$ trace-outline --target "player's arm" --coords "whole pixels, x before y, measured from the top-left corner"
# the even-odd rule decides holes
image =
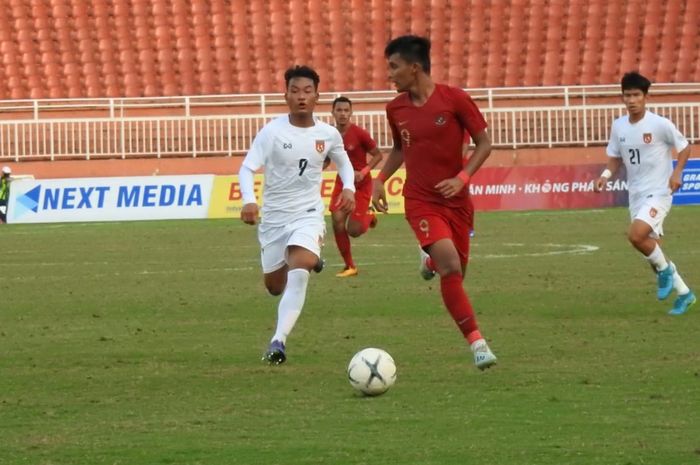
[[[601,192],[605,190],[608,181],[612,176],[620,167],[623,163],[619,144],[619,139],[616,133],[615,124],[613,122],[610,133],[610,138],[606,150],[608,158],[606,167],[595,182],[594,187],[594,192]]]
[[[239,179],[240,190],[242,195],[242,201],[243,205],[241,211],[241,220],[247,224],[254,225],[257,223],[259,212],[257,201],[254,191],[254,171],[245,165],[241,165],[238,175]]]
[[[329,152],[329,157],[335,164],[337,168],[338,174],[343,184],[343,188],[338,203],[340,210],[350,214],[355,208],[355,200],[354,196],[355,190],[355,180],[354,169],[344,148],[342,139],[339,133],[337,133],[337,140],[335,140]]]
[[[384,182],[400,168],[404,161],[400,134],[393,120],[392,112],[387,107],[387,118],[392,136],[393,144],[392,149],[387,158],[381,171],[373,181],[372,204],[377,211],[384,213],[388,213],[388,204],[386,200],[386,195],[384,187]]]
[[[360,177],[359,181],[365,178],[370,172],[373,169],[382,161],[383,155],[381,151],[375,146],[375,147],[367,151],[367,152],[371,157],[367,165],[360,172]]]
[[[467,134],[463,135],[463,153],[464,151],[464,140],[468,133],[472,138],[475,145],[474,151],[465,165],[463,162],[463,169],[457,173],[455,177],[446,179],[438,183],[435,187],[443,197],[449,198],[461,192],[468,184],[470,179],[490,155],[492,148],[491,140],[487,130],[487,124],[480,110],[467,93],[458,89],[453,89],[454,112],[462,127]]]
[[[669,180],[669,186],[672,192],[676,192],[682,185],[682,174],[687,162],[690,157],[691,153],[691,146],[687,145],[684,149],[679,152],[677,158],[677,163]]]
[[[393,175],[402,165],[404,160],[403,153],[400,145],[397,145],[396,139],[394,142],[394,146],[389,154],[383,167],[378,175],[373,181],[372,204],[377,211],[384,213],[388,213],[388,205],[384,185],[387,179]]]
[[[242,196],[241,220],[247,224],[256,225],[259,215],[259,210],[255,194],[254,181],[254,173],[263,166],[267,158],[266,154],[270,151],[271,141],[268,126],[264,126],[256,136],[247,154],[242,163],[238,174],[239,178],[239,184]]]
[[[376,142],[367,131],[363,130],[361,132],[361,142],[365,152],[371,156],[371,157],[367,165],[359,172],[360,176],[359,182],[366,177],[372,169],[374,169],[382,160],[383,156],[382,152],[378,148]]]
[[[475,149],[464,167],[455,177],[446,179],[438,183],[435,187],[442,196],[446,198],[452,197],[462,191],[469,182],[472,175],[477,172],[486,159],[489,157],[492,149],[491,139],[486,129],[482,129],[480,132],[472,136],[475,144]]]
[[[678,154],[676,167],[675,167],[669,180],[669,187],[672,192],[676,192],[682,185],[682,173],[691,154],[691,149],[687,140],[670,120],[667,120],[667,133],[666,135],[667,143],[673,147]]]
[[[605,190],[608,181],[615,173],[619,169],[623,162],[621,157],[612,157],[608,157],[608,159],[606,167],[600,175],[596,181],[594,187],[595,192],[601,192]]]

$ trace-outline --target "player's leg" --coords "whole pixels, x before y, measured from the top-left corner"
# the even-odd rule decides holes
[[[489,349],[479,330],[474,311],[468,296],[463,286],[463,270],[468,258],[468,228],[462,231],[457,242],[461,250],[458,250],[456,243],[453,239],[454,232],[448,213],[443,211],[450,209],[438,209],[434,206],[418,205],[411,201],[407,209],[407,219],[422,247],[429,256],[436,271],[440,276],[440,287],[442,299],[448,311],[469,344],[474,354],[476,366],[482,370],[495,364],[496,358]],[[467,222],[464,217],[462,221]]]
[[[467,263],[461,261],[460,254],[451,239],[441,239],[427,247],[428,252],[440,277],[440,285],[442,298],[444,303],[458,327],[469,344],[474,356],[475,365],[482,370],[488,368],[496,363],[496,358],[489,348],[478,327],[474,310],[463,284],[463,270]],[[468,239],[468,230],[464,232]]]
[[[666,299],[673,289],[674,273],[674,267],[667,259],[661,248],[659,240],[663,233],[663,221],[670,208],[671,197],[670,196],[661,198],[649,197],[637,208],[633,212],[633,220],[628,231],[628,240],[636,250],[642,253],[657,275],[657,297],[661,300]]]
[[[657,241],[656,245],[660,250],[662,245],[661,241],[663,234],[663,223],[670,210],[672,201],[670,196],[658,198],[652,197],[649,201],[650,205],[646,208],[643,208],[638,214],[639,219],[649,223],[652,227],[651,237]],[[684,281],[675,263],[667,259],[668,263],[666,270],[672,272],[672,287],[676,291],[677,295],[672,308],[667,312],[671,315],[683,315],[697,300],[696,296]],[[651,212],[656,212],[653,216]]]
[[[333,190],[331,197],[330,208],[335,241],[339,252],[345,264],[344,269],[335,276],[342,277],[352,276],[357,274],[355,265],[352,256],[350,238],[347,231],[346,226],[348,214],[340,210],[337,206],[339,200],[342,192],[342,182],[337,178]]]
[[[371,201],[371,183],[362,183],[357,189],[355,196],[356,205],[354,210],[350,216],[347,223],[347,230],[349,235],[354,238],[361,236],[372,226],[372,222],[376,227],[376,215],[369,208]]]
[[[258,229],[258,237],[261,248],[260,254],[264,285],[269,293],[274,296],[278,296],[283,292],[286,285],[288,267],[285,256],[287,243],[288,234],[283,227],[274,227],[266,228],[261,224]]]
[[[331,215],[335,241],[336,245],[345,265],[343,270],[335,275],[338,277],[345,277],[352,276],[357,274],[356,267],[352,255],[352,249],[349,235],[346,226],[348,218],[348,214],[339,210],[335,210]]]
[[[268,292],[273,296],[279,296],[284,291],[287,281],[287,277],[288,267],[285,263],[281,268],[269,273],[264,273],[263,277],[265,286]]]
[[[258,234],[261,246],[261,260],[263,272],[263,279],[266,288],[271,295],[276,296],[281,295],[287,286],[288,272],[289,268],[287,264],[285,255],[288,235],[283,228],[278,228],[264,229],[261,224],[258,230]],[[284,342],[275,340],[274,336],[267,350],[263,355],[263,360],[272,363],[278,364],[283,362],[285,358],[284,351]]]
[[[273,364],[283,363],[286,359],[286,340],[293,329],[301,313],[305,301],[310,271],[314,269],[320,256],[320,249],[324,233],[324,224],[322,218],[300,222],[288,238],[286,250],[286,264],[288,269],[286,277],[286,285],[278,306],[278,316],[276,329],[267,352],[264,354],[264,359]]]

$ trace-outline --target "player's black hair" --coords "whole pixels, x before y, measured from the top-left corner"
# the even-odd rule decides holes
[[[304,65],[297,65],[288,69],[287,69],[284,75],[285,80],[285,84],[288,89],[289,85],[289,82],[294,78],[302,77],[311,79],[314,83],[316,91],[320,82],[320,78],[317,72],[312,68],[308,66]]]
[[[420,64],[424,71],[429,74],[431,65],[430,60],[430,54],[431,42],[428,38],[412,35],[404,35],[391,40],[387,45],[384,52],[386,58],[398,53],[401,58],[409,63],[416,63]]]
[[[348,103],[352,108],[352,103],[350,99],[344,96],[340,96],[335,99],[334,100],[332,104],[332,109],[335,109],[336,104],[339,103]]]
[[[650,80],[636,71],[632,71],[624,74],[621,80],[621,88],[623,93],[626,90],[630,90],[637,89],[642,91],[646,95],[648,92],[651,85]]]

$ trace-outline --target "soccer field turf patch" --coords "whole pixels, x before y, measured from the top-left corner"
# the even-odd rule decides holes
[[[474,368],[470,352],[440,301],[438,279],[426,283],[418,275],[418,246],[402,216],[381,216],[378,228],[351,243],[360,275],[342,280],[333,275],[342,265],[329,228],[324,249],[329,269],[312,276],[305,308],[288,343],[288,364],[272,368],[259,361],[274,327],[277,301],[263,290],[255,230],[235,220],[9,226],[0,228],[4,251],[0,298],[0,464],[388,464],[691,464],[700,461],[700,425],[697,414],[700,403],[700,309],[696,306],[679,318],[665,314],[673,300],[656,301],[655,279],[644,260],[626,241],[626,209],[575,212],[479,213],[465,285],[484,332],[500,363],[484,374]],[[694,207],[674,208],[665,225],[664,248],[696,293],[700,284],[700,238],[696,233],[699,211]],[[346,369],[351,356],[364,347],[382,347],[396,360],[397,383],[380,398],[361,398],[349,386]]]

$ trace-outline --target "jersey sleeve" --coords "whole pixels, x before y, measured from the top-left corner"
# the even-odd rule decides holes
[[[369,152],[377,147],[377,143],[371,136],[367,130],[360,128],[359,134],[362,145],[365,151]]]
[[[670,146],[674,147],[677,152],[679,152],[686,148],[690,144],[687,140],[683,135],[671,121],[665,118],[664,119],[664,141]]]
[[[393,144],[396,149],[401,149],[401,138],[392,114],[391,108],[387,105],[386,114],[387,118],[391,132],[392,136]]]
[[[270,130],[268,124],[261,129],[254,139],[246,155],[242,164],[253,171],[256,171],[264,166],[273,143]]]
[[[609,157],[617,158],[621,158],[620,147],[619,148],[618,137],[615,128],[615,124],[613,123],[610,133],[610,137],[606,148],[606,152]]]
[[[464,129],[472,136],[480,133],[488,127],[487,123],[481,112],[470,96],[465,92],[460,89],[453,89],[454,96],[453,101],[455,104],[456,116],[461,123]]]

